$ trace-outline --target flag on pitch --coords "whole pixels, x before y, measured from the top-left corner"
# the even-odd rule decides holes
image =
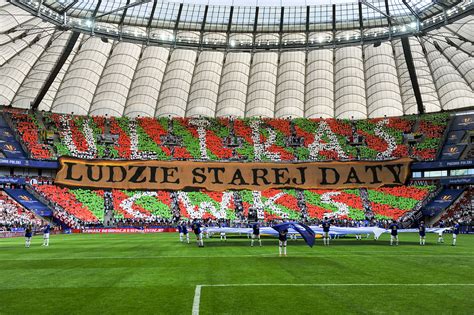
[[[315,234],[313,230],[311,228],[304,224],[295,222],[286,222],[273,226],[272,228],[279,232],[285,229],[292,228],[299,233],[308,245],[308,246],[312,247],[314,245],[315,239]]]

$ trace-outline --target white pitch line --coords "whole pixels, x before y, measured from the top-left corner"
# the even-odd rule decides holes
[[[194,298],[193,302],[192,315],[198,315],[199,313],[200,301],[201,291],[202,285],[196,285],[195,291]]]
[[[428,286],[426,287],[433,286],[433,287],[440,286],[474,286],[474,283],[459,284],[457,283],[395,283],[324,283],[302,284],[298,284],[272,283],[274,284],[266,283],[253,283],[248,284],[208,284],[196,285],[193,303],[192,311],[192,315],[199,315],[200,303],[201,295],[201,291],[203,287],[236,287],[243,286],[241,287],[256,286],[325,286],[338,287],[361,286]]]
[[[265,283],[262,284],[258,283],[252,283],[248,284],[214,284],[198,285],[201,287],[224,287],[247,286],[474,286],[474,283],[467,283],[463,284],[453,283],[327,283],[305,284],[296,284],[288,283],[290,284],[280,283],[273,283],[275,284]]]

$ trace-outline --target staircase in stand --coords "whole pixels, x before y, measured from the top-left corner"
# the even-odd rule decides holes
[[[359,190],[361,199],[362,199],[363,204],[365,212],[365,215],[366,219],[372,219],[374,216],[371,203],[369,199],[369,197],[368,192],[366,188],[360,188]]]
[[[47,130],[44,123],[44,119],[41,111],[34,111],[36,119],[38,125],[38,129],[41,130]]]

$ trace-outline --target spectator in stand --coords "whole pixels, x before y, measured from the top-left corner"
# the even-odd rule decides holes
[[[7,195],[3,192],[0,191],[0,227],[4,226],[3,227],[7,230],[11,230],[17,228],[22,228],[28,225],[37,226],[42,225],[42,220],[36,217],[32,212],[28,211]]]

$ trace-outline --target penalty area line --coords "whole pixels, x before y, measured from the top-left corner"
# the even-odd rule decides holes
[[[260,286],[318,286],[339,287],[362,286],[424,286],[428,287],[433,286],[474,286],[474,283],[467,283],[463,284],[455,283],[314,283],[310,284],[274,283],[252,283],[248,284],[206,284],[196,285],[195,290],[192,311],[192,315],[198,315],[200,310],[201,291],[203,287],[237,287]]]

